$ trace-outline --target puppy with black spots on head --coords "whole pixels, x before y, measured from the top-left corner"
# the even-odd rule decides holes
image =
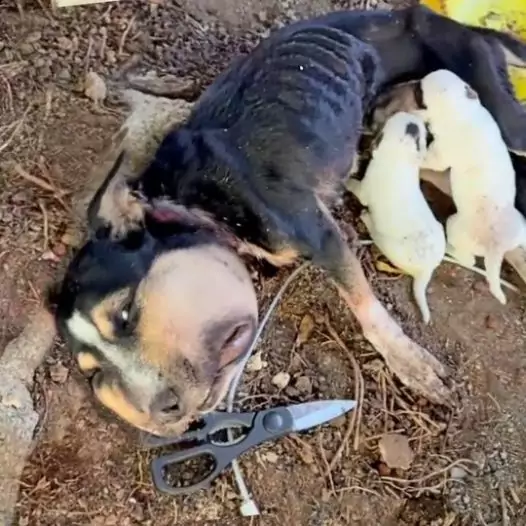
[[[425,118],[433,137],[423,167],[440,171],[449,168],[452,196],[458,212],[448,218],[446,226],[448,253],[464,265],[471,266],[475,265],[475,255],[484,257],[487,279],[492,294],[502,303],[507,303],[501,287],[500,272],[505,253],[526,242],[526,221],[514,205],[516,194],[515,173],[508,149],[498,125],[487,109],[482,106],[476,92],[455,74],[447,70],[439,70],[426,76],[421,82],[422,96],[424,109],[417,112]]]
[[[379,135],[372,153],[372,157],[362,181],[350,179],[347,186],[367,209],[361,215],[372,239],[385,256],[395,265],[413,278],[413,293],[425,323],[430,322],[430,313],[426,296],[426,290],[434,271],[440,264],[445,254],[446,244],[444,229],[435,217],[421,191],[419,180],[420,165],[424,162],[427,152],[426,142],[427,134],[423,119],[405,112],[400,112],[389,118]]]

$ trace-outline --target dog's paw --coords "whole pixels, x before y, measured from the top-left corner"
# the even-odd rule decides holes
[[[388,367],[398,378],[401,382],[415,392],[435,403],[447,405],[452,393],[441,380],[447,377],[447,370],[440,362],[425,349],[409,338],[387,313],[368,330],[364,326],[364,333],[366,337],[375,348],[383,357]]]

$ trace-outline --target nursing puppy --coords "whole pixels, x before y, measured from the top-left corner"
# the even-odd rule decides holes
[[[471,87],[450,71],[438,70],[425,77],[421,83],[424,109],[418,112],[425,116],[434,139],[429,148],[424,165],[432,169],[441,170],[450,167],[450,180],[452,196],[458,212],[448,218],[446,226],[448,253],[465,265],[471,266],[475,265],[475,255],[484,257],[487,279],[492,293],[503,305],[507,301],[501,287],[500,272],[505,253],[526,242],[525,220],[514,205],[516,194],[515,174],[510,156],[498,125],[488,111],[481,105],[478,95]]]
[[[426,290],[435,269],[441,262],[445,254],[446,244],[444,230],[433,214],[420,189],[419,176],[420,166],[427,154],[426,141],[427,133],[422,119],[406,112],[399,112],[388,119],[380,135],[364,177],[360,182],[355,179],[349,180],[348,187],[368,210],[361,213],[361,218],[367,227],[372,239],[378,247],[395,265],[413,278],[413,293],[425,323],[430,322],[430,313],[426,297]]]
[[[395,11],[343,11],[291,25],[274,32],[248,55],[237,59],[201,96],[185,123],[167,133],[150,165],[135,177],[128,177],[119,155],[106,184],[91,203],[88,219],[92,237],[74,258],[54,299],[59,330],[73,349],[99,400],[132,425],[161,435],[181,433],[193,418],[218,406],[248,350],[257,324],[257,306],[253,284],[241,258],[248,255],[263,258],[278,267],[306,258],[329,274],[367,339],[402,383],[436,403],[449,402],[450,392],[442,381],[447,371],[430,353],[408,337],[373,292],[357,256],[353,253],[330,211],[343,187],[354,159],[364,117],[379,89],[407,80],[418,79],[439,68],[449,68],[474,85],[503,130],[510,147],[526,151],[526,112],[511,94],[505,66],[509,55],[526,62],[526,45],[501,33],[468,27],[419,6]],[[113,176],[126,185],[110,184]]]

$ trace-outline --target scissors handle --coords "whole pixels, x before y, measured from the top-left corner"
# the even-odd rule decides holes
[[[288,409],[278,408],[273,410],[260,412],[256,414],[253,427],[246,437],[238,442],[222,445],[208,442],[188,449],[174,452],[154,459],[151,464],[153,481],[158,490],[171,495],[189,494],[201,489],[207,488],[216,477],[238,457],[248,450],[268,440],[278,438],[291,430],[293,426],[293,419]],[[179,464],[190,459],[201,457],[208,455],[214,459],[214,467],[208,475],[198,482],[189,486],[176,487],[167,483],[164,474],[164,469],[173,464]]]

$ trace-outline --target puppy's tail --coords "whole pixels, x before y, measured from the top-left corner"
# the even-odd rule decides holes
[[[433,269],[430,271],[423,271],[413,277],[413,281],[412,285],[414,298],[423,318],[424,323],[428,324],[430,320],[430,310],[428,305],[426,292],[433,273]]]
[[[489,285],[490,291],[493,295],[501,304],[505,305],[507,301],[501,286],[501,282],[500,275],[504,254],[500,252],[497,253],[493,252],[485,256],[486,279]]]

